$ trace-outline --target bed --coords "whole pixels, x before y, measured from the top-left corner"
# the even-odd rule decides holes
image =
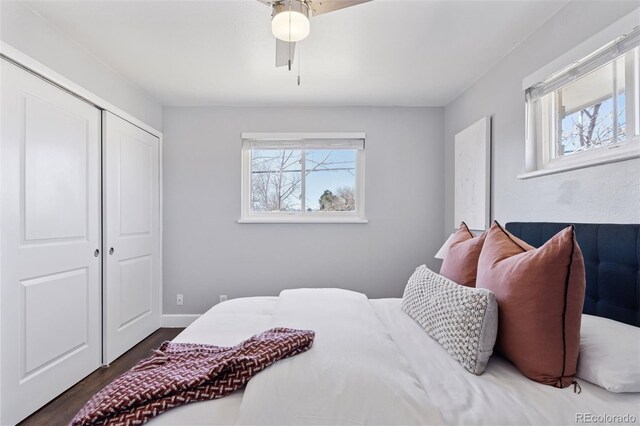
[[[153,419],[152,425],[300,424],[574,424],[593,419],[605,423],[617,415],[640,419],[640,393],[613,393],[578,378],[582,391],[578,394],[573,387],[559,389],[537,383],[525,378],[513,365],[498,354],[492,356],[483,375],[476,376],[466,371],[411,318],[400,309],[401,299],[368,299],[361,294],[338,289],[301,289],[284,291],[279,297],[256,297],[231,300],[215,306],[182,332],[174,341],[230,346],[274,326],[282,326],[316,330],[316,340],[311,351],[278,362],[254,377],[244,389],[218,400],[189,404],[172,410]],[[576,235],[585,259],[587,285],[583,319],[601,317],[638,327],[640,322],[640,225],[576,224]],[[567,224],[556,223],[508,223],[506,229],[535,247],[541,245]]]

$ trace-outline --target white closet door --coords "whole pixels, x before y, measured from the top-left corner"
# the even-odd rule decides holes
[[[1,424],[15,424],[99,367],[101,363],[101,158],[100,110],[4,60],[0,60],[1,86],[1,144],[1,237],[1,357],[2,413]]]
[[[109,363],[160,327],[160,282],[161,278],[159,224],[159,139],[109,112],[103,112],[103,165],[104,233],[105,267],[104,271],[105,323],[105,363]]]

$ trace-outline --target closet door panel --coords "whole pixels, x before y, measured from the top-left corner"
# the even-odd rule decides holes
[[[74,270],[57,273],[42,277],[21,281],[24,287],[25,313],[25,370],[27,374],[66,354],[86,347],[87,323],[86,319],[88,315],[86,299],[87,299],[88,272],[86,267]],[[49,303],[58,297],[59,293],[65,294],[66,301],[65,305]],[[65,330],[65,333],[58,333],[54,330]]]
[[[154,161],[157,161],[157,150],[154,141],[150,141],[146,138],[136,139],[123,134],[120,141],[120,220],[120,236],[130,235],[135,236],[152,236],[154,201],[154,182],[158,179],[153,173],[158,171],[154,166]]]
[[[101,257],[94,252],[101,247],[101,117],[98,109],[6,61],[0,60],[0,71],[2,75],[1,108],[0,178],[2,191],[0,267],[1,346],[2,424],[12,424],[18,422],[99,367],[101,362]]]
[[[62,238],[87,239],[87,142],[87,120],[41,99],[30,96],[25,96],[25,144],[24,148],[25,166],[25,209],[26,241]]]
[[[119,319],[118,317],[119,328],[123,327],[139,318],[152,313],[153,277],[153,258],[149,255],[134,257],[119,261],[119,281],[118,285],[119,295]]]
[[[111,113],[103,112],[104,128],[104,177],[105,235],[104,248],[106,255],[105,282],[105,361],[109,363],[160,327],[160,322],[159,203],[159,139]]]

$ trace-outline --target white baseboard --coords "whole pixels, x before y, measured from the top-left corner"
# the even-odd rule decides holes
[[[162,314],[161,317],[161,323],[163,328],[181,328],[186,327],[201,316],[198,314]]]

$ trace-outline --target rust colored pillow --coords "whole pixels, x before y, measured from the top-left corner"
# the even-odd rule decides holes
[[[479,260],[477,287],[489,289],[495,293],[498,306],[498,333],[496,346],[526,377],[541,383],[562,388],[570,385],[576,372],[580,341],[580,325],[586,285],[583,255],[576,241],[573,226],[568,227],[557,234],[537,250],[516,238],[495,222],[488,232]]]
[[[462,222],[458,229],[454,234],[447,253],[444,259],[440,270],[440,274],[457,283],[465,286],[472,287],[476,287],[476,280],[478,261],[486,235],[486,231],[476,238],[464,222]]]

